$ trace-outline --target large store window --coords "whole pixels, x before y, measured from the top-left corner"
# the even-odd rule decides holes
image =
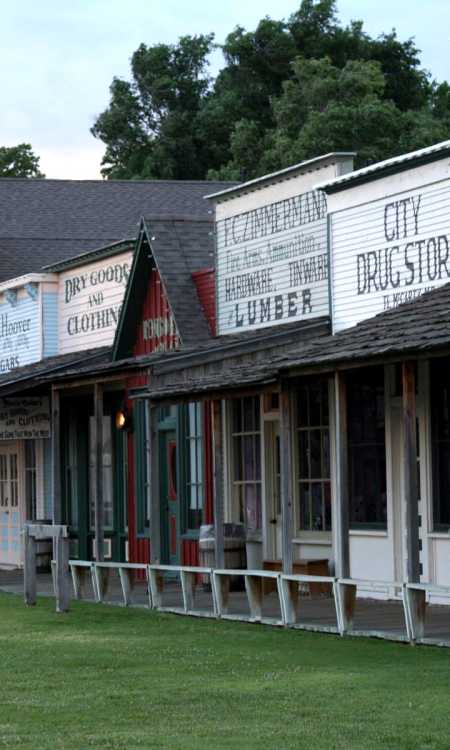
[[[382,367],[355,371],[347,376],[348,429],[349,477],[350,507],[350,523],[352,528],[362,528],[385,529],[387,525],[386,480],[385,411],[384,384],[384,371]]]
[[[432,451],[433,505],[433,530],[438,531],[447,531],[450,527],[450,361],[447,359],[432,361],[430,375]]]
[[[188,458],[186,469],[186,497],[187,501],[186,514],[186,526],[188,530],[198,529],[202,522],[204,502],[204,483],[203,460],[203,438],[202,419],[203,413],[202,406],[199,402],[188,404],[187,409],[186,442],[187,449],[186,454]]]
[[[112,419],[110,415],[105,415],[103,419],[102,442],[102,482],[103,504],[103,521],[105,530],[112,530],[114,523],[113,490],[113,456],[112,433]],[[90,499],[90,526],[92,530],[95,528],[95,494],[94,490],[96,478],[96,452],[95,429],[95,417],[90,417]]]
[[[305,380],[299,387],[297,393],[297,440],[298,462],[298,526],[301,531],[331,531],[331,493],[330,470],[329,423],[328,382],[315,379],[314,381]]]
[[[257,530],[261,528],[261,443],[260,420],[260,401],[258,396],[233,400],[231,404],[231,422],[232,430],[231,434],[232,448],[232,483],[235,507],[237,507],[240,521],[244,523],[249,530]]]

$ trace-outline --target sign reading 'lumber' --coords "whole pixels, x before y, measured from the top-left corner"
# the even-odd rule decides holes
[[[240,211],[217,222],[217,260],[218,326],[220,334],[276,325],[328,314],[328,261],[326,241],[326,224],[327,208],[325,195],[319,191],[311,190],[279,201],[264,204],[245,211]],[[264,199],[264,189],[260,195]],[[239,208],[243,204],[239,198]]]

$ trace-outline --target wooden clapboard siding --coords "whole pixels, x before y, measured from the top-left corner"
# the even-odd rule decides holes
[[[183,539],[181,547],[181,564],[189,566],[195,566],[199,565],[198,540],[192,539]]]
[[[212,335],[216,335],[216,303],[215,280],[215,273],[214,268],[207,268],[193,273],[192,276],[195,284],[202,308],[209,324]]]
[[[49,357],[58,355],[58,296],[56,292],[43,291],[42,296],[43,341],[42,343],[43,357]]]
[[[176,330],[175,324],[157,269],[150,270],[147,292],[142,307],[141,318],[136,333],[136,337],[133,352],[135,355],[146,354],[159,350],[164,351],[178,348],[179,340]],[[171,333],[164,335],[149,337],[145,331],[144,322],[155,321],[162,322]]]

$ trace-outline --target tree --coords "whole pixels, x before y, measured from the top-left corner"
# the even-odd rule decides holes
[[[0,177],[21,177],[28,178],[45,176],[39,170],[39,164],[40,158],[35,155],[30,144],[23,143],[12,147],[0,147]]]
[[[420,53],[412,39],[400,41],[395,31],[373,38],[365,32],[359,19],[344,27],[338,22],[336,0],[302,0],[298,10],[286,20],[263,18],[252,32],[239,26],[230,32],[221,48],[225,64],[213,82],[207,75],[208,56],[214,47],[212,35],[181,38],[177,45],[142,46],[132,55],[132,81],[113,80],[110,106],[99,116],[91,132],[106,143],[103,173],[108,177],[248,179],[336,148],[358,151],[359,166],[448,137],[450,122],[450,93],[448,83],[436,84],[421,67]]]
[[[131,59],[132,82],[128,82],[115,78],[110,88],[111,98],[109,107],[97,118],[91,132],[106,143],[102,173],[109,178],[160,178],[181,179],[202,177],[206,169],[205,151],[198,142],[196,131],[196,118],[210,87],[210,79],[207,73],[207,58],[213,47],[213,35],[200,35],[195,37],[185,36],[180,38],[177,45],[160,44],[149,47],[142,43]]]

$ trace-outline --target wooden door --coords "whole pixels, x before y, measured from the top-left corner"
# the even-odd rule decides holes
[[[21,522],[19,502],[18,452],[15,446],[0,446],[0,564],[11,566],[19,566],[21,561],[21,545],[20,540]]]
[[[176,431],[169,430],[160,432],[160,487],[161,509],[161,557],[163,564],[179,565],[180,556],[179,551],[179,511],[177,481],[177,450]]]
[[[271,559],[278,560],[282,559],[281,539],[282,535],[280,469],[281,460],[280,455],[280,424],[277,419],[266,422],[265,438],[265,449],[266,489],[267,507],[266,516],[269,526],[268,532],[269,544],[268,546]]]

